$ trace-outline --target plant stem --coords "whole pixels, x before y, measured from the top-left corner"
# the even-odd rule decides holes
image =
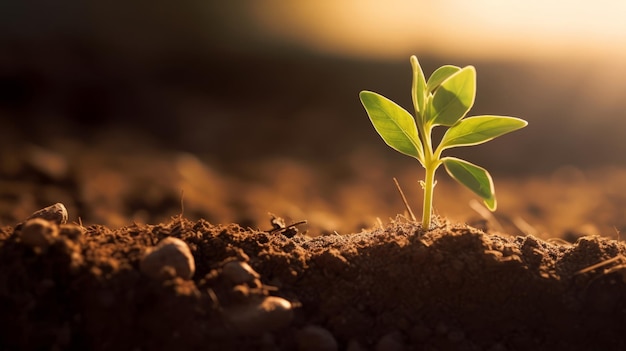
[[[434,180],[435,172],[440,164],[439,157],[441,151],[438,148],[435,154],[432,145],[431,135],[432,127],[427,121],[429,120],[427,114],[424,101],[427,97],[425,90],[425,81],[422,70],[416,57],[412,56],[410,60],[413,72],[412,92],[412,99],[415,111],[416,125],[423,148],[423,166],[426,172],[423,184],[424,192],[424,197],[422,223],[422,227],[425,231],[430,229],[432,213],[433,194],[435,185]]]
[[[433,202],[433,198],[435,183],[435,173],[441,163],[439,159],[441,151],[438,149],[433,153],[432,134],[432,126],[423,120],[417,126],[418,132],[422,141],[424,152],[424,162],[423,166],[425,170],[425,178],[423,184],[424,195],[423,204],[422,225],[422,229],[427,231],[430,230],[431,225]],[[418,119],[422,117],[421,115]]]
[[[430,230],[431,225],[433,202],[433,198],[435,183],[435,175],[436,171],[441,164],[439,157],[440,153],[439,149],[433,152],[432,140],[431,136],[432,128],[429,123],[423,123],[418,125],[418,132],[423,140],[424,154],[425,161],[423,166],[425,170],[425,178],[423,183],[424,197],[423,205],[422,226],[422,230]]]
[[[438,168],[436,164],[430,163],[425,168],[424,193],[423,211],[422,220],[422,228],[425,230],[429,230],[431,225],[432,210],[433,198],[434,187],[435,185],[434,181],[436,169]]]

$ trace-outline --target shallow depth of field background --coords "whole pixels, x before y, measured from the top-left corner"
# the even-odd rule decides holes
[[[617,1],[584,2],[506,1],[388,1],[244,1],[232,2],[178,1],[137,1],[125,4],[95,3],[67,0],[48,4],[12,1],[0,3],[0,144],[5,150],[39,146],[67,158],[67,145],[89,150],[105,145],[116,158],[137,150],[158,150],[166,155],[183,153],[220,178],[263,187],[263,191],[231,185],[226,194],[212,197],[257,208],[248,212],[252,223],[269,211],[292,217],[318,218],[325,230],[353,231],[404,211],[390,178],[398,176],[419,215],[421,192],[417,183],[423,173],[416,162],[389,149],[375,133],[357,97],[360,89],[376,90],[411,110],[409,55],[418,55],[427,76],[441,64],[474,65],[479,73],[476,103],[470,114],[503,114],[528,119],[529,127],[481,146],[449,150],[448,154],[463,157],[493,172],[501,208],[514,227],[527,234],[545,230],[556,235],[588,225],[601,232],[626,229],[622,168],[626,167],[624,94],[626,90],[625,5]],[[469,205],[472,195],[446,181],[445,172],[441,169],[435,203],[439,213],[463,220],[478,214]],[[213,212],[206,215],[218,222],[242,220],[239,207]],[[192,208],[197,188],[177,184]]]

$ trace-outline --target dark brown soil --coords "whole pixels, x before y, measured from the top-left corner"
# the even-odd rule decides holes
[[[204,220],[193,222],[177,216],[168,223],[156,225],[133,225],[114,230],[101,226],[61,225],[61,234],[48,249],[38,252],[21,242],[20,230],[5,226],[0,233],[0,350],[155,350],[322,349],[322,343],[335,341],[340,350],[542,350],[555,349],[586,350],[593,349],[614,350],[626,348],[626,337],[623,331],[626,288],[619,262],[582,274],[575,272],[626,252],[626,247],[618,241],[596,237],[582,237],[574,244],[544,241],[531,236],[517,237],[486,233],[468,226],[443,223],[436,229],[423,234],[419,226],[400,217],[385,226],[351,235],[329,235],[312,238],[298,234],[291,239],[281,234],[243,228],[235,224],[215,226]],[[187,242],[197,265],[192,280],[176,278],[159,282],[139,272],[139,262],[145,250],[170,235]],[[258,324],[256,331],[238,332],[229,324],[228,314],[251,301],[269,294],[290,300],[295,311],[294,319],[277,330],[267,330],[272,323]],[[232,260],[247,261],[260,276],[260,283],[234,285],[222,276],[222,265]],[[301,331],[311,325],[323,328],[332,335],[317,338]]]

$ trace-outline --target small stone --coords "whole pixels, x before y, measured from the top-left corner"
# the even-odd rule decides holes
[[[34,219],[35,218],[39,218],[59,224],[63,224],[67,223],[68,217],[68,213],[66,207],[61,203],[56,203],[56,204],[46,207],[35,212],[29,216],[26,220]]]
[[[156,247],[148,249],[141,260],[140,265],[141,272],[157,280],[166,280],[178,277],[185,279],[191,279],[195,271],[195,262],[189,248],[185,242],[177,238],[169,237],[160,241]]]
[[[338,350],[338,344],[331,332],[324,328],[314,325],[309,325],[297,332],[295,337],[297,345],[299,351],[334,351]]]
[[[245,335],[261,335],[267,332],[279,330],[288,326],[294,318],[294,314],[291,303],[283,298],[272,296],[267,296],[262,298],[253,300],[245,304],[233,307],[224,311],[226,319],[236,332]]]
[[[226,278],[236,285],[241,284],[248,283],[260,278],[260,275],[252,269],[252,268],[249,264],[245,262],[235,261],[231,261],[224,264],[223,269],[223,273]]]
[[[21,228],[21,241],[27,245],[34,248],[45,249],[51,244],[58,235],[58,226],[48,221],[41,218],[34,218],[27,221]]]

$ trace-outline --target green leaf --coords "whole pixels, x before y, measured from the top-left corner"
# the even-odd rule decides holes
[[[440,146],[442,150],[453,147],[476,145],[484,143],[504,134],[523,128],[528,124],[525,120],[513,117],[485,115],[465,118],[460,121],[447,130],[441,141]]]
[[[431,104],[430,117],[429,121],[433,126],[438,125],[451,126],[466,115],[474,103],[476,90],[476,72],[474,66],[468,66],[453,74],[444,81],[434,93]]]
[[[432,73],[428,80],[426,89],[430,93],[434,92],[441,84],[444,81],[454,74],[461,70],[461,68],[456,66],[450,65],[444,65],[439,68]]]
[[[463,160],[452,157],[444,157],[442,161],[448,174],[454,179],[482,198],[485,204],[489,210],[494,211],[496,210],[497,206],[493,181],[489,173],[483,168]]]
[[[389,99],[379,94],[369,91],[362,91],[359,95],[362,103],[373,125],[376,130],[387,144],[394,149],[404,154],[416,158],[424,165],[424,155],[422,143],[419,138],[414,118],[411,114]]]
[[[427,94],[425,77],[422,69],[417,58],[414,55],[410,57],[410,61],[412,66],[413,74],[412,93],[412,97],[413,103],[419,118],[423,118],[425,107],[425,101]]]

